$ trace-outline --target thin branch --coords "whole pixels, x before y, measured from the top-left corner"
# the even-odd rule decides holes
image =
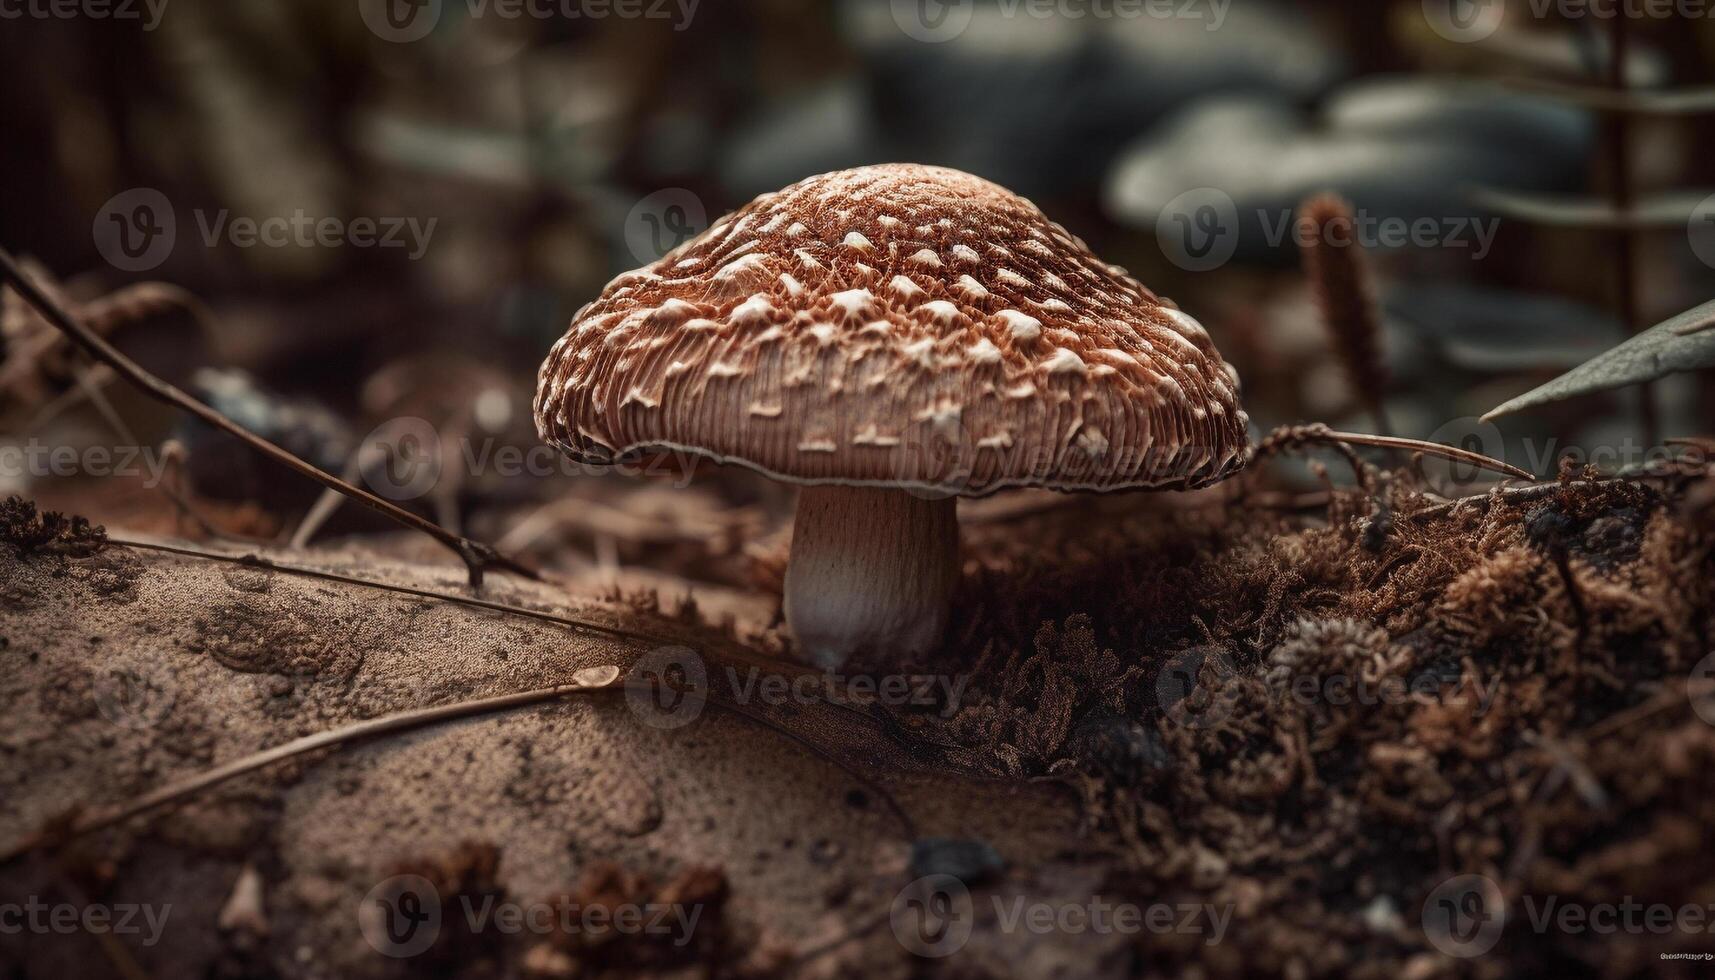
[[[81,348],[156,399],[190,413],[208,425],[232,435],[250,447],[302,475],[355,500],[401,524],[429,535],[455,552],[466,565],[471,586],[480,587],[485,569],[501,569],[531,579],[539,579],[537,573],[485,544],[457,535],[368,491],[349,484],[247,430],[205,404],[148,372],[67,312],[24,275],[11,255],[0,247],[0,280],[11,285],[26,302]]]
[[[656,635],[579,620],[532,608],[479,598],[360,578],[335,572],[279,563],[253,554],[227,555],[189,547],[109,537],[109,544],[263,569],[438,601],[546,622],[566,628],[605,635],[638,643],[658,646],[684,643],[682,638]],[[817,676],[819,672],[807,666],[759,655],[735,642],[704,637],[703,642],[713,645],[719,642],[721,654],[744,664],[793,676]],[[848,705],[824,699],[825,703],[865,718],[869,716]]]
[[[643,643],[666,643],[671,641],[624,629],[582,621],[531,608],[468,596],[444,593],[432,590],[365,579],[325,570],[282,564],[254,554],[228,555],[188,547],[110,537],[109,544],[263,569],[456,604],[490,611],[536,619],[572,629],[596,633]]]
[[[1466,449],[1402,437],[1385,436],[1327,430],[1325,438],[1356,444],[1382,448],[1401,449],[1468,463],[1517,478],[1535,482],[1538,478],[1527,471],[1507,463]]]
[[[626,673],[618,666],[606,665],[577,671],[571,683],[505,695],[400,712],[307,736],[179,780],[127,802],[77,819],[69,826],[33,835],[0,852],[0,867],[28,852],[91,833],[176,802],[273,763],[319,749],[445,721],[491,713],[550,700],[566,695],[611,690]],[[576,620],[525,607],[356,578],[337,573],[277,564],[255,556],[230,556],[183,547],[110,538],[110,544],[269,569],[505,613],[636,641],[669,642],[635,632]],[[805,737],[787,729],[740,701],[728,702],[711,698],[707,703],[772,731],[832,764],[876,794],[899,821],[910,839],[917,836],[916,822],[884,786]],[[868,713],[835,700],[823,698],[818,701],[879,731],[884,728]],[[738,659],[789,674],[812,674],[812,669],[781,661],[764,661],[742,652]]]
[[[261,768],[315,750],[441,722],[497,712],[569,696],[612,689],[623,674],[618,667],[607,665],[579,670],[569,683],[503,695],[399,712],[307,736],[247,756],[169,784],[123,804],[78,818],[69,828],[54,832],[36,834],[0,852],[0,866],[32,850],[113,826],[131,818],[175,802]]]
[[[1278,427],[1249,449],[1249,460],[1246,468],[1257,461],[1303,445],[1324,445],[1340,453],[1347,460],[1361,489],[1368,490],[1369,478],[1363,462],[1348,442],[1337,437],[1333,430],[1320,422],[1302,425],[1290,425]]]

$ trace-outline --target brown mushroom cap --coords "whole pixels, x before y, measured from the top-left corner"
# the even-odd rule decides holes
[[[1197,322],[1091,251],[1027,200],[966,172],[895,163],[824,174],[758,198],[644,269],[620,275],[578,313],[541,368],[534,412],[542,437],[581,461],[614,462],[650,451],[678,450],[745,465],[793,483],[917,487],[981,494],[1012,486],[1082,489],[1197,486],[1225,477],[1242,462],[1247,420],[1237,403],[1237,377]]]

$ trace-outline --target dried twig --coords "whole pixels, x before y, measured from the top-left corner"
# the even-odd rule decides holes
[[[374,494],[347,483],[241,427],[217,411],[149,373],[63,309],[25,276],[9,253],[0,248],[0,280],[10,284],[43,317],[93,357],[113,368],[117,373],[157,399],[192,414],[205,423],[234,436],[252,448],[308,478],[360,502],[403,525],[429,535],[456,552],[467,567],[471,587],[480,587],[485,569],[499,568],[535,580],[538,574],[487,545],[453,533]]]
[[[684,642],[680,637],[658,635],[571,618],[543,610],[470,596],[437,592],[432,590],[361,578],[336,572],[279,563],[253,554],[231,555],[185,546],[108,537],[108,544],[245,566],[447,603],[540,621],[575,630],[605,635],[642,645],[659,646]],[[810,667],[761,655],[728,639],[721,644],[719,655],[743,664],[793,676],[814,676],[817,672]],[[827,699],[826,704],[866,719],[871,716],[849,705]]]
[[[511,694],[400,712],[301,738],[194,775],[121,804],[76,820],[70,827],[36,834],[0,852],[0,866],[30,851],[110,827],[128,819],[184,799],[243,774],[310,751],[444,721],[501,711],[579,693],[613,689],[629,671],[609,664],[578,671],[571,683]],[[254,556],[231,556],[180,546],[114,539],[114,545],[240,564],[431,599],[518,616],[635,641],[664,643],[672,641],[621,628],[585,622],[522,606],[352,577],[334,572],[276,564]],[[897,817],[908,840],[918,837],[916,822],[886,787],[806,737],[783,726],[744,702],[709,698],[708,705],[769,729],[831,764],[870,790]],[[736,660],[790,675],[814,674],[809,667],[755,656],[750,650],[727,650]],[[820,698],[816,701],[880,733],[886,728],[874,715],[834,699]]]
[[[1251,449],[1251,461],[1307,445],[1323,445],[1335,448],[1355,460],[1350,444],[1410,451],[1471,464],[1516,478],[1533,481],[1537,478],[1523,469],[1469,450],[1409,438],[1337,431],[1321,423],[1278,427]]]
[[[247,756],[169,784],[123,804],[79,817],[69,828],[32,836],[0,852],[0,865],[32,850],[103,829],[221,784],[236,777],[307,752],[444,721],[497,712],[560,698],[567,695],[600,691],[614,687],[623,674],[618,667],[609,665],[579,670],[569,683],[504,695],[399,712],[307,736]]]

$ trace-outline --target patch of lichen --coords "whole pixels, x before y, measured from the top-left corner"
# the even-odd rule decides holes
[[[1224,946],[1242,958],[1190,944],[1176,961],[1158,945],[1139,954],[1175,972],[1197,965],[1212,973],[1435,975],[1453,964],[1426,945],[1418,914],[1429,891],[1454,873],[1488,874],[1513,902],[1618,903],[1624,896],[1674,906],[1715,902],[1715,801],[1706,793],[1715,729],[1695,714],[1684,687],[1711,634],[1711,538],[1673,492],[1634,482],[1571,481],[1452,505],[1394,477],[1378,492],[1336,491],[1316,525],[1251,506],[1168,512],[1144,503],[1058,509],[1023,527],[971,529],[967,582],[952,635],[971,684],[953,717],[911,713],[900,723],[948,749],[949,761],[998,776],[1063,778],[1080,789],[1092,815],[1127,841],[1113,884],[1138,899],[1229,902],[1242,912]],[[1610,974],[1646,968],[1664,951],[1715,950],[1706,934],[1561,935],[1517,928],[1472,968],[1478,975],[1573,967]]]

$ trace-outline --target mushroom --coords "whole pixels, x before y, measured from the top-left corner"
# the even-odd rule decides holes
[[[941,639],[959,569],[955,498],[1020,487],[1078,490],[1190,487],[1217,481],[1241,466],[1248,422],[1237,401],[1237,378],[1197,321],[1113,266],[1022,197],[965,172],[908,163],[830,172],[756,198],[648,267],[620,275],[576,315],[541,367],[534,410],[541,437],[580,461],[611,464],[663,451],[745,466],[801,487],[785,586],[785,617],[803,653],[830,669],[855,652],[925,653]]]

